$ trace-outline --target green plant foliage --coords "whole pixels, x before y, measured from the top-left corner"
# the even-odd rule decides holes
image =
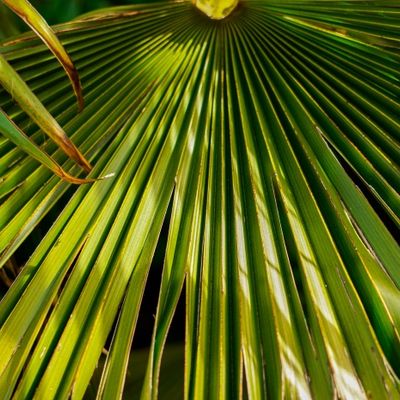
[[[157,399],[161,361],[168,330],[183,288],[186,296],[186,327],[184,381],[184,398],[236,399],[247,393],[249,398],[400,399],[400,248],[395,239],[400,217],[400,104],[399,9],[395,1],[280,0],[268,1],[248,0],[227,19],[211,21],[186,1],[105,9],[55,29],[78,68],[85,93],[86,108],[77,116],[75,100],[63,71],[37,38],[25,36],[0,48],[0,52],[28,83],[93,165],[92,177],[115,173],[112,179],[72,188],[4,138],[0,138],[0,266],[4,266],[50,212],[58,216],[0,303],[0,399],[83,399],[93,373],[100,374],[97,398],[122,398],[129,361],[133,336],[151,263],[168,208],[172,208],[161,286],[151,348],[142,387],[142,399]],[[78,170],[54,144],[47,141],[6,93],[0,91],[0,106],[71,175]],[[102,371],[95,370],[110,332],[113,338]],[[69,200],[61,210],[57,206],[61,198]]]
[[[184,348],[183,344],[167,344],[163,353],[163,358],[160,373],[160,380],[158,384],[159,392],[159,398],[164,399],[179,399],[183,398],[184,352]],[[140,399],[142,385],[146,374],[146,367],[149,355],[148,348],[135,350],[131,353],[128,368],[128,374],[126,378],[124,392],[124,398],[132,400],[136,400]],[[100,383],[102,369],[104,366],[105,357],[103,353],[88,389],[85,394],[85,399],[96,399],[97,393],[97,388]]]
[[[63,0],[31,0],[31,3],[36,7],[49,23],[54,24],[62,22],[67,22],[79,15],[85,13],[98,9],[118,5],[122,5],[140,3],[151,3],[157,0],[147,0],[143,1],[135,0],[71,0],[67,1]]]
[[[0,4],[0,40],[2,40],[10,36],[16,35],[21,32],[20,31],[17,22],[17,18],[10,12],[6,6],[1,3]]]
[[[17,127],[4,112],[0,108],[0,132],[13,143],[40,162],[61,178],[67,180],[68,182],[77,184],[90,183],[95,181],[95,179],[81,179],[72,177],[67,173],[50,157],[44,152]]]
[[[0,83],[20,106],[32,119],[69,157],[73,159],[87,171],[91,171],[91,166],[70,140],[55,119],[51,116],[43,105],[5,58],[0,53]],[[9,8],[29,25],[53,53],[64,69],[70,80],[76,96],[79,109],[83,109],[83,102],[82,89],[77,71],[71,59],[48,24],[32,5],[26,0],[2,0]],[[0,127],[0,133],[40,161],[59,176],[73,182],[74,178],[65,173],[58,165],[31,140],[25,136],[24,132],[11,122],[6,114],[0,109],[1,122]],[[75,183],[84,181],[77,179]]]

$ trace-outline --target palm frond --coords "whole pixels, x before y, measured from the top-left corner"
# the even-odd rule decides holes
[[[239,398],[245,389],[250,398],[399,398],[400,350],[400,249],[394,238],[399,226],[400,56],[398,52],[400,11],[394,1],[247,1],[223,21],[211,21],[186,3],[177,2],[116,8],[56,28],[56,32],[75,61],[85,89],[87,108],[78,116],[65,74],[37,39],[27,35],[0,48],[0,52],[27,82],[94,166],[93,176],[114,174],[114,178],[73,189],[4,138],[0,141],[0,198],[0,265],[4,265],[50,211],[59,215],[0,304],[0,398],[83,398],[110,332],[114,334],[99,386],[98,398],[121,398],[133,337],[150,266],[168,208],[172,210],[157,313],[142,398],[156,398],[163,349],[179,297],[186,288],[185,398]],[[6,93],[0,92],[0,106],[71,175],[78,171],[54,143],[48,143]],[[61,211],[55,206],[67,193],[69,201]]]
[[[43,131],[59,145],[67,155],[73,159],[87,171],[91,171],[91,167],[85,158],[69,139],[57,121],[52,117],[19,75],[9,64],[5,58],[0,54],[0,84],[5,88],[21,107]],[[77,71],[75,66],[68,54],[52,30],[41,16],[27,0],[2,0],[5,4],[25,21],[38,35],[58,59],[66,72],[71,82],[78,101],[80,111],[83,107],[83,100],[82,89]],[[12,141],[18,140],[19,145],[24,142],[23,149],[40,161],[48,160],[43,164],[53,170],[57,172],[60,177],[76,183],[83,180],[75,179],[61,170],[57,165],[57,163],[36,146],[34,142],[26,140],[24,133],[19,129],[13,129]],[[10,139],[10,128],[5,129],[2,124],[1,129],[1,133]],[[6,115],[0,110],[4,117]]]
[[[64,171],[59,165],[28,137],[26,136],[24,132],[20,130],[4,112],[0,108],[0,130],[3,135],[16,145],[41,163],[48,168],[55,174],[61,178],[71,183],[77,184],[90,183],[95,181],[95,179],[81,179],[73,177]]]
[[[83,107],[83,100],[82,89],[77,71],[75,66],[65,49],[59,41],[57,37],[47,23],[43,18],[30,3],[28,0],[2,0],[5,4],[26,22],[44,42],[53,53],[63,67],[70,80],[78,101],[78,105],[81,110]]]

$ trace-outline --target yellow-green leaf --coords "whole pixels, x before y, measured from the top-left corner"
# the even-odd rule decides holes
[[[26,136],[22,130],[18,128],[6,114],[0,108],[0,133],[6,137],[19,147],[48,168],[61,178],[71,183],[78,184],[93,182],[96,180],[94,179],[81,179],[72,176],[63,170],[60,165],[31,140]]]
[[[87,171],[91,171],[91,165],[79,151],[68,137],[56,120],[55,120],[36,96],[30,89],[24,81],[6,60],[3,56],[0,55],[0,83],[8,91],[21,107],[32,119],[67,155],[74,160]]]
[[[81,84],[77,70],[69,55],[50,27],[44,19],[30,3],[26,0],[3,0],[4,3],[27,23],[43,41],[55,56],[61,64],[66,72],[72,84],[78,103],[79,109],[81,110],[84,104]]]

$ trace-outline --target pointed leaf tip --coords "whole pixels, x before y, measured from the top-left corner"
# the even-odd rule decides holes
[[[0,107],[0,133],[6,137],[20,148],[52,171],[62,179],[74,184],[78,184],[91,183],[103,178],[96,179],[88,178],[77,178],[64,171],[62,167],[50,156],[46,153],[21,130],[7,115]]]
[[[11,95],[21,107],[32,119],[69,157],[75,161],[88,173],[93,168],[68,137],[65,132],[23,80],[2,55],[0,53],[0,83]]]
[[[82,88],[77,70],[72,60],[63,46],[51,28],[44,19],[30,3],[26,0],[3,0],[4,3],[14,12],[38,35],[58,60],[64,69],[70,80],[77,99],[79,112],[84,108],[84,102]]]

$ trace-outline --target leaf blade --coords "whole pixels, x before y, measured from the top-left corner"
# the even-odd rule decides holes
[[[77,70],[70,57],[53,31],[43,18],[29,2],[28,0],[2,0],[5,4],[25,21],[43,41],[56,57],[64,69],[69,78],[78,102],[79,110],[82,110],[84,106],[84,102],[82,92],[82,88]]]

